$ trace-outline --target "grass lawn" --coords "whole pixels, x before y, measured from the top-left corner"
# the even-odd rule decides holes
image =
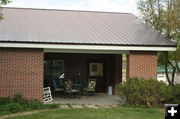
[[[164,119],[164,110],[160,109],[148,108],[139,108],[133,109],[135,108],[122,107],[118,107],[116,108],[112,108],[106,109],[102,108],[97,110],[95,109],[89,109],[85,108],[81,109],[61,109],[49,110],[42,112],[41,112],[34,114],[21,116],[11,117],[11,118],[9,117],[8,119]]]

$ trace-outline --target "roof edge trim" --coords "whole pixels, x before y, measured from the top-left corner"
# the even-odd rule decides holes
[[[158,46],[157,48],[157,46],[151,47],[153,46],[148,47],[150,46],[119,46],[103,45],[75,45],[59,44],[43,44],[27,43],[5,43],[1,42],[0,45],[0,49],[1,47],[8,48],[33,48],[52,49],[73,50],[91,50],[93,51],[100,50],[104,51],[102,50],[121,51],[176,51],[176,47],[162,47]]]
[[[32,10],[41,10],[56,11],[65,11],[70,12],[68,11],[73,12],[84,12],[99,13],[103,13],[118,14],[133,14],[129,12],[125,13],[127,12],[115,12],[101,11],[96,11],[86,10],[82,10],[68,9],[56,9],[48,8],[50,9],[46,8],[38,8],[24,7],[12,7],[2,6],[2,8],[9,9],[17,9]]]

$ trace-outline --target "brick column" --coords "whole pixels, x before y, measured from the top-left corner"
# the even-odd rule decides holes
[[[131,51],[129,56],[127,58],[127,78],[132,77],[136,77],[149,79],[150,78],[157,79],[157,52],[140,51]]]
[[[18,93],[22,94],[25,97],[30,100],[37,99],[41,101],[42,101],[43,97],[43,62],[44,58],[43,49],[24,49],[16,48],[18,49],[12,48],[0,48],[0,97],[8,97],[8,96],[12,97],[16,94]]]

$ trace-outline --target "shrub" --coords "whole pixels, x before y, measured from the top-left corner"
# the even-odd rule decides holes
[[[59,105],[57,104],[46,104],[46,108],[50,109],[54,109],[59,107]]]
[[[45,107],[45,105],[39,101],[37,100],[33,100],[35,101],[30,102],[30,108],[34,110],[37,109],[44,109]]]
[[[10,97],[4,98],[0,98],[0,115],[3,114],[11,113],[15,113],[25,111],[31,110],[44,109],[53,109],[58,107],[58,104],[48,104],[46,105],[41,102],[37,100],[29,101],[21,96],[20,94],[16,94],[11,100]]]
[[[12,102],[4,106],[4,109],[5,111],[15,113],[23,111],[23,110],[22,106],[18,103],[16,103]]]
[[[174,99],[174,103],[179,104],[180,104],[180,84],[176,84],[173,88]]]
[[[5,105],[9,103],[10,103],[11,99],[10,101],[10,97],[5,97],[7,98],[2,97],[1,99],[0,97],[0,105]]]
[[[125,82],[124,83],[119,85],[119,87],[118,91],[121,97],[123,97],[126,99],[126,103],[132,105],[145,105],[149,106],[162,105],[165,103],[176,103],[180,102],[180,85],[177,85],[173,87],[172,86],[168,86],[164,83],[153,79],[144,80],[146,79],[140,79],[133,77],[135,78],[130,78]]]
[[[12,100],[13,102],[21,104],[27,104],[28,102],[28,100],[24,98],[23,98],[21,94],[15,94]]]

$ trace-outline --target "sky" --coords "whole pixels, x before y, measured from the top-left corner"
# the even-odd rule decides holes
[[[37,8],[54,9],[60,9],[73,10],[77,10],[94,11],[99,11],[114,12],[118,12],[129,13],[138,14],[138,12],[136,6],[136,1],[138,0],[10,0],[13,1],[9,4],[4,6],[11,7],[15,7],[32,8]]]

